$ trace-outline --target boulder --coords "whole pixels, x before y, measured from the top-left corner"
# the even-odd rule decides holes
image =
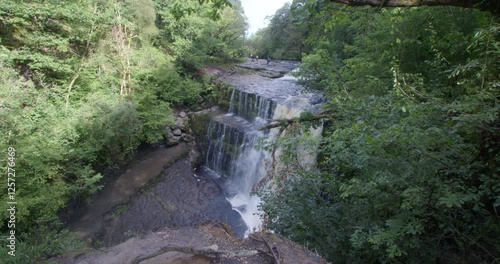
[[[181,140],[188,143],[193,142],[195,140],[194,136],[187,133],[186,133],[181,136]]]
[[[181,130],[177,128],[178,129],[174,129],[172,132],[174,136],[179,136],[179,138],[182,134],[182,131]]]
[[[178,139],[174,136],[171,137],[166,139],[165,145],[168,147],[173,146],[174,146],[180,143],[180,140]]]
[[[175,124],[176,126],[180,128],[184,127],[184,119],[180,118],[177,118]]]

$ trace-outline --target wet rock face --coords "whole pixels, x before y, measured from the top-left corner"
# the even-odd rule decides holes
[[[188,113],[189,119],[189,124],[192,134],[194,142],[196,142],[195,149],[198,155],[196,159],[192,159],[193,167],[201,166],[204,161],[209,142],[206,136],[211,117],[219,115],[226,112],[223,112],[220,108],[216,106],[196,112]]]
[[[227,222],[233,229],[236,235],[242,236],[246,227],[239,214],[232,210],[230,203],[226,200],[219,186],[214,181],[197,179],[194,176],[190,161],[186,158],[178,161],[164,171],[161,176],[156,179],[156,183],[152,183],[132,199],[128,205],[122,205],[104,216],[104,224],[98,239],[103,246],[111,246],[122,242],[131,237],[157,230],[166,227],[173,227],[192,226],[208,220],[219,220]]]

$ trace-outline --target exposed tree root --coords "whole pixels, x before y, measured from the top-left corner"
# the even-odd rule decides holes
[[[261,252],[272,258],[275,264],[281,264],[281,258],[280,253],[276,246],[272,245],[272,247],[267,240],[263,237],[261,238],[257,238],[250,235],[249,236],[250,238],[254,240],[265,244],[269,250],[271,252],[262,251],[264,250],[258,250]]]

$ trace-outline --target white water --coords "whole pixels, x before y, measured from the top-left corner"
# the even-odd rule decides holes
[[[236,89],[231,92],[229,114],[214,117],[208,129],[207,134],[211,139],[208,149],[205,166],[222,175],[224,179],[222,186],[233,209],[239,213],[249,229],[245,233],[246,238],[250,232],[260,231],[263,223],[261,217],[263,213],[260,209],[261,199],[255,194],[256,188],[273,189],[274,182],[265,180],[263,185],[255,185],[266,176],[267,172],[272,170],[270,153],[256,148],[257,143],[261,138],[272,142],[276,139],[278,129],[274,129],[267,133],[262,132],[257,129],[267,124],[269,119],[276,119],[298,117],[302,111],[311,107],[307,98],[301,97],[305,94],[297,94],[283,98],[284,100],[279,104],[261,95],[251,94]],[[316,158],[314,153],[310,156],[305,149],[298,149],[304,155],[304,161],[309,164],[313,164]],[[284,77],[281,83],[288,82],[295,82],[294,77]],[[274,158],[279,161],[280,150],[278,149]],[[321,134],[321,128],[312,132],[316,134]]]
[[[248,237],[249,233],[260,231],[262,228],[263,221],[261,216],[262,212],[260,209],[261,199],[256,195],[245,194],[241,193],[227,199],[232,204],[233,210],[237,211],[245,222],[248,228],[245,232],[245,237]]]

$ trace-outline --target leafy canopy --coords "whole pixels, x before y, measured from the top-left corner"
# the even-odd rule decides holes
[[[266,195],[264,209],[270,228],[315,249],[328,259],[340,263],[430,263],[445,261],[457,263],[490,263],[498,261],[500,246],[496,237],[500,232],[498,213],[500,208],[499,147],[499,73],[499,23],[488,14],[469,9],[450,8],[374,9],[361,7],[355,8],[339,5],[326,5],[310,19],[317,22],[310,29],[305,40],[311,47],[310,53],[303,53],[298,75],[307,87],[323,90],[329,99],[324,108],[335,113],[336,118],[325,127],[318,165],[319,172],[304,169],[294,180],[282,181],[277,193]]]

